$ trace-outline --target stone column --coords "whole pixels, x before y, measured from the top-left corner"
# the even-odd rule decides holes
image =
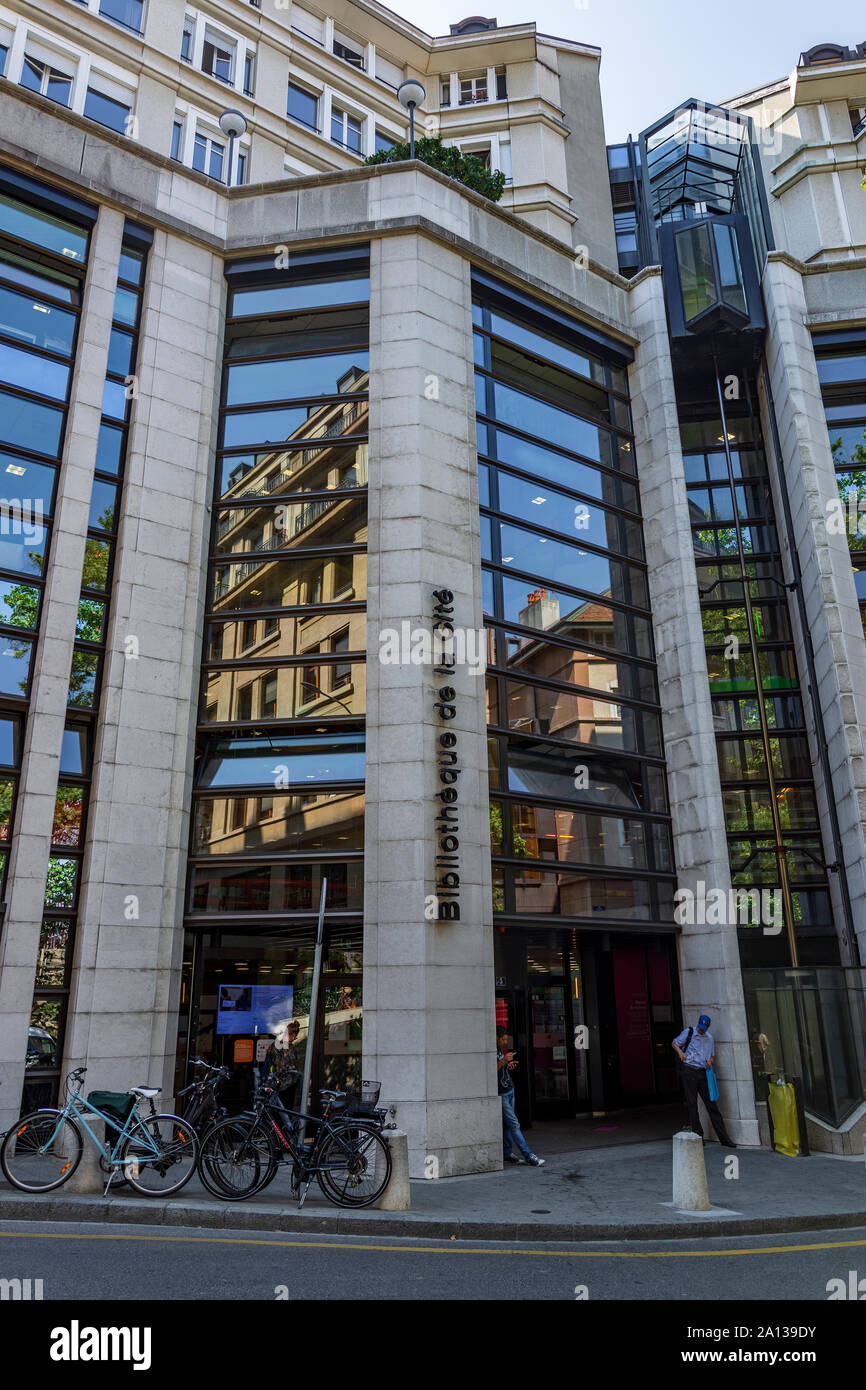
[[[198,695],[202,612],[223,313],[222,262],[209,251],[157,230],[148,263],[138,364],[140,394],[131,425],[91,799],[67,1043],[67,1066],[86,1061],[93,1085],[114,1090],[142,1083],[163,1085],[166,1109],[171,1099],[175,1052],[194,727]]]
[[[485,1171],[501,1167],[501,1108],[495,1082],[495,1027],[484,677],[462,664],[451,679],[434,673],[430,664],[379,660],[385,634],[432,628],[433,590],[446,588],[454,594],[454,624],[477,631],[482,625],[469,265],[455,252],[414,233],[373,242],[371,249],[371,427],[369,497],[368,670],[365,935],[364,940],[364,1074],[382,1081],[382,1100],[397,1103],[399,1126],[408,1132],[412,1177]],[[435,890],[434,862],[441,723],[433,705],[438,687],[453,686],[457,715],[446,726],[458,739],[460,921],[425,920],[425,905]]]
[[[631,324],[640,340],[630,378],[637,464],[643,515],[674,844],[679,887],[697,893],[699,884],[730,893],[730,871],[709,687],[661,273],[654,267],[631,282]],[[724,924],[684,923],[678,942],[684,1018],[691,1025],[702,1011],[710,1014],[717,1047],[717,1071],[722,1087],[721,1106],[732,1135],[739,1143],[759,1143],[736,923]]]
[[[817,698],[826,734],[832,782],[830,793],[836,805],[860,959],[866,963],[866,748],[863,731],[866,726],[866,648],[846,534],[834,534],[826,524],[839,495],[811,336],[805,324],[806,302],[802,277],[787,257],[771,252],[764,271],[763,288],[768,317],[767,360],[782,450],[777,466],[784,469],[791,505],[795,541],[803,578],[803,594],[814,653],[818,689],[809,696],[803,636],[796,603],[791,598],[789,605],[806,710],[814,718],[813,701]],[[833,858],[825,781],[816,751],[814,724],[810,732],[813,769],[826,854]],[[853,944],[845,938],[838,873],[827,874],[844,966],[856,963]],[[781,501],[773,488],[777,525],[787,576],[791,578],[790,555]],[[766,448],[774,449],[766,399],[761,401]]]
[[[18,812],[10,854],[6,916],[0,941],[0,1127],[4,1130],[19,1114],[60,762],[98,434],[123,225],[122,214],[103,207],[92,233],[62,463],[58,484],[39,639],[36,650],[30,707],[26,725],[18,795]]]

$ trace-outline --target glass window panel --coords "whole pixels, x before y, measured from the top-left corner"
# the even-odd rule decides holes
[[[265,357],[282,357],[314,352],[319,350],[335,352],[351,348],[366,348],[369,336],[368,305],[358,305],[301,313],[283,319],[241,319],[228,326],[226,336],[226,357],[235,360]]]
[[[309,92],[293,83],[288,83],[287,115],[315,129],[317,127],[318,99],[313,93]]]
[[[301,559],[296,560],[240,561],[216,566],[211,570],[210,603],[215,610],[273,607],[277,608],[313,605],[330,602],[348,592],[361,599],[366,593],[366,554]],[[347,568],[351,564],[353,574],[351,589],[346,588]]]
[[[40,575],[43,571],[47,529],[34,520],[13,513],[12,522],[6,517],[6,526],[13,534],[4,534],[0,525],[0,569],[9,570],[29,575]]]
[[[502,664],[519,675],[577,685],[614,695],[618,693],[634,699],[657,701],[657,689],[653,670],[623,661],[613,653],[601,654],[577,648],[563,647],[532,638],[524,634],[501,632],[499,639],[501,656],[491,664]]]
[[[96,703],[100,658],[99,654],[85,651],[73,650],[67,703],[82,708],[94,708]]]
[[[81,840],[84,819],[85,791],[83,787],[65,784],[60,784],[57,789],[51,840],[52,846],[77,846]]]
[[[79,868],[79,859],[52,856],[49,860],[45,894],[45,907],[55,909],[74,908]]]
[[[629,427],[628,411],[624,404],[609,397],[605,389],[576,378],[569,373],[547,362],[540,362],[516,348],[491,338],[489,342],[490,369],[499,380],[512,383],[567,409],[591,416],[607,423],[619,423],[625,428]],[[622,415],[618,417],[618,407],[622,407]]]
[[[144,268],[145,256],[143,252],[133,250],[128,247],[123,247],[120,254],[118,274],[120,279],[125,280],[137,285],[141,283]]]
[[[114,485],[95,478],[92,485],[88,526],[93,529],[97,529],[112,532],[116,529],[117,519],[116,514],[117,496],[118,490]]]
[[[77,318],[75,314],[39,299],[24,295],[12,290],[0,287],[0,332],[33,345],[68,356],[72,353]]]
[[[132,355],[135,341],[133,336],[113,327],[110,337],[107,370],[115,375],[126,377],[131,370]]]
[[[235,798],[199,799],[195,806],[193,853],[197,855],[236,854],[247,852],[301,853],[364,850],[364,797],[362,792],[334,792],[315,796],[281,795],[243,798],[243,812],[238,816]]]
[[[33,586],[0,578],[0,624],[34,630],[37,625],[40,593],[39,589]]]
[[[501,383],[478,375],[477,380],[477,410],[482,414],[493,413],[495,419],[505,425],[535,435],[542,440],[584,455],[589,458],[629,473],[635,473],[633,453],[630,442],[603,428]],[[489,408],[485,383],[491,385]]]
[[[517,804],[512,807],[513,847],[505,851],[507,857],[526,857],[640,870],[655,867],[650,863],[648,837],[649,828],[644,822],[559,808]],[[656,867],[670,869],[670,848],[664,834],[656,841],[663,862]],[[664,832],[666,827],[653,827]]]
[[[505,877],[513,881],[516,913],[590,918],[595,926],[602,915],[629,920],[650,920],[657,915],[652,885],[646,881],[633,878],[609,879],[594,875],[530,869],[505,869]]]
[[[96,461],[96,470],[116,475],[120,472],[124,439],[124,431],[118,427],[103,423],[99,426]]]
[[[628,555],[640,560],[644,558],[640,523],[628,520],[591,503],[577,501],[556,489],[524,481],[496,469],[499,502],[497,510],[515,517],[528,520],[549,530],[558,531],[569,537]]]
[[[295,739],[273,735],[264,748],[261,740],[212,740],[206,746],[199,769],[198,785],[202,787],[241,786],[256,786],[277,791],[319,783],[364,780],[364,741],[362,736],[347,734]]]
[[[66,1002],[65,998],[34,999],[31,1015],[26,1054],[25,1073],[28,1078],[34,1073],[46,1072],[59,1068],[62,1057],[62,1035]],[[36,1083],[25,1081],[22,1103],[25,1109],[53,1105],[56,1099],[55,1087],[50,1082]]]
[[[250,315],[269,316],[295,312],[304,309],[339,304],[350,304],[369,300],[370,286],[369,275],[351,276],[267,287],[235,290],[230,296],[231,302],[230,316]]]
[[[712,225],[719,268],[722,297],[726,303],[742,314],[747,315],[745,290],[735,228],[729,225],[716,223]]]
[[[68,775],[85,774],[89,771],[88,730],[85,726],[77,725],[71,725],[64,728],[60,760],[60,773]]]
[[[605,368],[601,361],[555,337],[532,328],[495,309],[490,309],[490,330],[501,338],[525,348],[537,355],[601,384],[605,381]]]
[[[114,321],[134,327],[137,320],[139,297],[138,293],[122,286],[117,286],[115,294],[113,313]]]
[[[363,488],[368,484],[368,445],[337,444],[295,449],[266,450],[225,456],[222,461],[222,494],[238,499],[258,496],[276,498],[283,494]]]
[[[255,667],[236,670],[210,671],[204,676],[201,701],[201,722],[227,722],[241,720],[312,718],[341,718],[365,714],[365,665],[361,663],[318,664],[311,668],[307,665],[260,669]],[[339,674],[347,672],[349,681],[338,681]]]
[[[61,988],[65,986],[67,978],[68,949],[71,943],[72,925],[67,919],[43,918],[41,929],[35,980],[35,986],[45,988]]]
[[[64,220],[27,205],[13,198],[0,194],[0,229],[10,236],[65,256],[71,261],[81,263],[85,260],[88,239],[85,231]]]
[[[220,510],[217,515],[216,553],[222,555],[246,555],[264,551],[358,543],[365,541],[367,532],[367,514],[366,499],[350,495],[332,500],[325,498],[275,508],[269,507]]]
[[[20,697],[28,695],[28,685],[33,647],[31,642],[23,639],[0,636],[0,694]]]
[[[89,87],[85,98],[84,109],[84,115],[122,134],[127,134],[127,125],[130,113],[130,106],[107,96]]]
[[[9,715],[0,717],[0,765],[10,767],[18,767],[20,760],[20,747],[21,725],[18,717]]]
[[[665,811],[664,799],[656,800],[658,786],[650,787],[651,804],[647,803],[643,789],[641,765],[636,759],[613,759],[602,752],[574,752],[543,743],[509,741],[507,757],[507,786],[510,791],[527,794],[532,797],[547,797],[564,803],[587,802],[617,808]],[[575,786],[577,765],[587,770],[579,779],[581,785]]]
[[[85,554],[82,573],[82,587],[87,589],[106,590],[108,585],[108,578],[111,555],[111,542],[88,537],[85,543]]]
[[[69,379],[69,367],[0,342],[0,379],[6,384],[59,400],[65,400]]]
[[[636,711],[612,702],[565,691],[556,691],[522,682],[508,681],[506,685],[508,727],[516,731],[628,751],[638,751],[640,718]]]
[[[564,583],[638,607],[649,607],[645,573],[625,563],[539,535],[527,529],[498,521],[494,526],[498,529],[502,564],[557,583]]]
[[[80,293],[79,282],[72,277],[13,253],[0,247],[0,278],[17,284],[40,295],[45,295],[68,304],[76,305],[80,304]]]
[[[713,262],[708,224],[702,224],[678,233],[674,239],[685,317],[687,323],[711,307],[717,300]]]
[[[360,349],[345,353],[325,354],[302,358],[276,359],[258,363],[240,363],[227,368],[227,405],[251,404],[260,401],[282,400],[340,394],[348,391],[365,390],[368,384],[369,353]]]
[[[491,426],[484,428],[486,439],[479,442],[479,452],[531,474],[539,480],[543,478],[600,500],[613,506],[620,506],[639,513],[639,500],[636,486],[622,476],[605,473],[575,459]]]
[[[359,861],[344,863],[329,861],[325,864],[293,863],[263,863],[197,867],[192,870],[190,889],[190,910],[208,912],[246,912],[259,913],[314,910],[319,906],[322,878],[327,877],[326,909],[359,912],[363,905],[363,864]]]
[[[142,33],[143,0],[100,0],[99,9],[100,15],[112,19],[137,33]]]
[[[21,447],[54,457],[58,457],[63,418],[63,410],[37,403],[0,390],[0,441],[14,447]]]
[[[101,642],[103,638],[103,629],[106,607],[105,603],[91,598],[81,598],[79,601],[75,636],[77,640],[93,642]]]
[[[16,782],[11,779],[5,778],[0,780],[0,839],[4,844],[9,841],[11,829],[12,812]]]
[[[579,598],[559,589],[541,586],[531,589],[525,580],[513,579],[504,574],[501,579],[504,604],[502,616],[507,620],[521,625],[555,632],[559,636],[580,643],[588,643],[646,657],[652,656],[652,644],[648,620],[621,612],[596,601]]]
[[[57,473],[54,467],[21,456],[0,452],[0,506],[6,507],[14,515],[17,511],[22,515],[41,511],[43,515],[50,515],[53,507],[54,489]]]

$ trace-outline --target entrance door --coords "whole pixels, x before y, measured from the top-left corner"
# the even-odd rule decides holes
[[[530,991],[531,1037],[534,1096],[540,1115],[543,1110],[550,1114],[557,1112],[568,1113],[569,1096],[567,1006],[565,984],[532,984]]]

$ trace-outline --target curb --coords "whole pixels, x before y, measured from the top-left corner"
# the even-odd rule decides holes
[[[544,1243],[548,1242],[653,1241],[694,1238],[866,1227],[866,1211],[748,1218],[699,1218],[629,1224],[530,1223],[414,1217],[359,1216],[300,1214],[295,1207],[265,1207],[254,1204],[225,1204],[106,1200],[100,1197],[76,1196],[50,1200],[0,1196],[0,1221],[89,1222],[112,1225],[123,1224],[334,1235],[418,1236],[430,1239]]]

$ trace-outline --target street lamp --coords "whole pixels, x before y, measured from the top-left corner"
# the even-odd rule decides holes
[[[426,93],[425,89],[419,80],[409,79],[400,84],[397,91],[397,96],[402,106],[409,110],[410,132],[410,159],[415,159],[415,144],[414,123],[415,107],[425,100]]]
[[[232,108],[223,112],[219,119],[219,125],[222,132],[230,141],[229,148],[228,169],[226,183],[230,188],[232,181],[234,142],[245,133],[247,126],[246,117],[239,111]]]

